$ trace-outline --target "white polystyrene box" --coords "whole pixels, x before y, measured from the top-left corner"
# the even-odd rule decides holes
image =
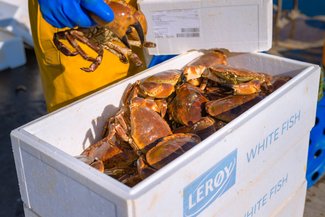
[[[245,187],[227,204],[222,204],[216,212],[218,216],[230,216],[234,217],[239,216],[250,217],[257,216],[261,217],[278,216],[289,217],[287,216],[297,217],[297,215],[285,215],[285,213],[291,212],[300,213],[303,207],[302,200],[304,200],[303,193],[306,194],[306,186],[305,171],[307,162],[307,158],[309,138],[309,134],[306,134],[298,143],[292,144],[290,148],[279,160],[269,167],[253,181]],[[26,217],[34,217],[39,216],[30,208],[24,207]],[[200,216],[210,216],[211,211],[208,209],[216,209],[212,205],[202,212]],[[232,209],[232,207],[236,207],[236,209]],[[282,165],[288,165],[286,167]]]
[[[307,182],[304,182],[296,191],[296,192],[288,197],[286,202],[281,205],[271,216],[272,217],[303,217],[305,205],[307,189]]]
[[[314,126],[320,70],[319,66],[265,54],[235,54],[229,57],[229,63],[236,67],[242,67],[275,75],[284,74],[294,77],[283,86],[220,130],[148,178],[132,188],[126,186],[106,175],[77,160],[73,156],[80,154],[85,147],[99,139],[105,119],[117,111],[123,91],[130,83],[164,70],[181,68],[188,62],[199,56],[200,52],[193,51],[174,58],[118,83],[55,112],[34,121],[13,131],[11,137],[22,199],[27,206],[42,216],[107,216],[107,212],[112,216],[134,217],[139,216],[185,216],[189,209],[188,201],[195,191],[195,183],[201,181],[206,174],[215,174],[217,196],[210,198],[210,202],[202,205],[202,213],[210,215],[242,192],[248,184],[253,182],[284,155],[293,145],[298,143]],[[218,188],[218,179],[222,185]]]
[[[193,49],[226,48],[234,52],[246,52],[265,51],[270,49],[272,45],[272,22],[273,4],[272,0],[175,0],[171,1],[159,0],[138,0],[139,9],[146,15],[148,29],[146,37],[147,41],[155,42],[157,46],[149,49],[149,54],[161,55],[172,54],[180,54]]]
[[[7,31],[11,33],[15,36],[20,38],[26,43],[31,46],[33,46],[33,41],[32,37],[29,17],[28,8],[28,1],[24,0],[0,0],[0,28],[4,29]]]
[[[41,217],[39,215],[35,213],[32,209],[28,208],[25,204],[23,205],[24,211],[24,216],[27,217]]]
[[[9,68],[15,68],[24,65],[26,62],[26,55],[24,45],[22,39],[11,34],[10,32],[4,31],[0,29],[0,70],[3,70]]]

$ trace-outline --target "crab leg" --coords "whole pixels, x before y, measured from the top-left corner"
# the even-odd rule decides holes
[[[134,27],[139,37],[141,44],[144,44],[145,39],[144,38],[144,32],[140,23],[141,22],[136,22],[136,23],[132,25],[130,25]]]
[[[118,36],[119,38],[127,48],[131,48],[130,44],[129,44],[127,36],[125,34],[123,37],[119,37],[117,34],[117,38]]]
[[[64,45],[61,41],[60,43],[60,39],[65,39],[66,37],[65,32],[58,32],[53,35],[53,40],[54,44],[57,48],[59,50],[65,55],[68,56],[75,56],[79,54],[79,52],[77,51],[72,52],[68,49],[66,45]]]
[[[88,56],[81,47],[80,47],[75,39],[75,38],[78,40],[88,45],[89,47],[88,41],[85,40],[77,34],[77,31],[72,31],[70,32],[66,31],[65,34],[66,38],[68,41],[77,51],[85,60],[90,61],[95,61],[97,60],[93,58]],[[76,38],[72,37],[75,36],[75,37]]]
[[[95,51],[98,54],[96,58],[89,57],[75,41],[72,37],[68,36],[67,37],[68,41],[71,43],[73,43],[73,46],[78,50],[80,54],[85,60],[93,62],[88,68],[84,67],[80,68],[83,70],[87,72],[91,72],[95,71],[100,64],[102,60],[103,56],[103,49],[97,46],[85,37],[83,33],[79,31],[71,31],[71,33],[70,34],[74,36],[77,40],[85,44]]]
[[[142,65],[143,64],[140,58],[134,53],[133,53],[131,49],[123,47],[121,47],[118,45],[112,42],[108,42],[107,41],[106,46],[112,50],[116,51],[118,53],[123,54],[121,55],[123,56],[119,55],[118,56],[122,62],[128,62],[126,58],[123,57],[129,57],[132,62],[138,67]]]
[[[104,48],[110,52],[118,57],[121,62],[126,64],[129,63],[128,59],[124,54],[119,51],[116,50],[110,45],[114,43],[106,42],[106,45],[105,43]]]

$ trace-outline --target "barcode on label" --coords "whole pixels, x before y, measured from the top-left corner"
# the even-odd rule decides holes
[[[181,28],[181,31],[182,33],[187,32],[195,33],[200,31],[200,29],[198,28]]]
[[[176,37],[179,38],[183,37],[187,38],[194,37],[200,37],[200,33],[194,33],[190,32],[192,33],[180,33],[176,34]]]

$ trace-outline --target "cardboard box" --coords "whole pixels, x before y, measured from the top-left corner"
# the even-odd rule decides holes
[[[304,213],[305,204],[307,189],[307,182],[306,182],[301,186],[300,186],[294,194],[290,196],[286,202],[281,206],[279,210],[276,210],[272,217],[303,217]]]
[[[131,217],[144,216],[185,216],[192,211],[186,201],[195,194],[197,182],[215,179],[214,196],[204,200],[207,203],[196,203],[196,207],[208,214],[222,206],[228,204],[250,184],[254,182],[274,164],[280,160],[291,147],[301,141],[314,125],[320,70],[319,66],[265,54],[234,54],[228,59],[231,65],[274,74],[284,74],[294,76],[290,81],[256,105],[196,146],[134,187],[130,188],[72,157],[80,154],[85,147],[99,139],[105,119],[117,111],[123,91],[130,83],[164,70],[180,68],[202,53],[193,51],[174,58],[59,110],[12,131],[11,137],[22,199],[28,208],[32,209],[41,216],[115,216]],[[283,164],[284,169],[288,169],[289,165]]]
[[[157,0],[138,0],[139,9],[145,14],[148,24],[147,41],[155,42],[158,47],[149,49],[149,54],[153,55],[180,54],[188,51],[194,49],[226,48],[233,52],[246,52],[265,51],[270,49],[272,45],[272,32],[273,4],[273,0],[211,0],[207,1],[203,0],[175,0],[171,1]]]

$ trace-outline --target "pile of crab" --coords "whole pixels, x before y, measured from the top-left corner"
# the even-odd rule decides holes
[[[133,83],[125,90],[120,108],[116,114],[109,118],[105,127],[103,139],[88,147],[78,158],[129,186],[133,186],[201,142],[251,107],[260,101],[290,79],[289,77],[271,76],[267,74],[243,69],[234,68],[228,65],[226,52],[219,50],[207,50],[203,55],[192,61],[181,69],[170,70],[164,71]]]

